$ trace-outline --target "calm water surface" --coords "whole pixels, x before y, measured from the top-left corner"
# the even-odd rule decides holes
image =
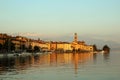
[[[59,54],[61,53],[44,54],[36,56],[30,56],[6,58],[0,58],[0,80],[120,80],[120,51],[111,51],[110,54],[104,54],[100,53],[96,54],[90,53],[67,53]]]

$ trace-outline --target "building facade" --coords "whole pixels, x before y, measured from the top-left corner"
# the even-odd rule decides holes
[[[93,51],[93,45],[88,45],[84,43],[86,42],[82,41],[78,41],[77,33],[75,33],[74,36],[74,40],[71,44],[72,49],[76,51]]]
[[[72,42],[52,42],[54,41],[47,42],[40,40],[34,40],[30,39],[20,36],[13,37],[6,34],[0,34],[0,43],[2,46],[5,42],[5,40],[10,39],[12,42],[13,43],[15,44],[15,50],[21,50],[22,49],[32,47],[29,49],[34,50],[35,45],[36,46],[40,48],[41,50],[46,51],[60,51],[64,52],[71,51],[79,51],[77,52],[84,51],[93,51],[93,46],[92,45],[88,45],[83,41],[78,41],[78,37],[76,32],[74,35],[74,38]]]

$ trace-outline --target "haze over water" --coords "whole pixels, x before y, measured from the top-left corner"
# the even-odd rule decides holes
[[[90,53],[62,53],[42,54],[38,56],[20,57],[9,58],[6,62],[2,62],[7,59],[0,58],[0,79],[3,80],[81,80],[79,79],[86,80],[119,80],[120,78],[120,62],[119,64],[120,58],[119,59],[120,54],[119,51],[111,51],[110,54],[104,54],[100,53],[96,54]]]

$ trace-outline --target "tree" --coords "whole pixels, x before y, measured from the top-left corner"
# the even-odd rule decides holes
[[[97,48],[95,44],[93,46],[93,51],[97,51]]]
[[[76,51],[74,47],[72,51],[75,52]]]
[[[3,45],[3,49],[7,51],[8,51],[9,40],[7,39],[6,39],[4,44]]]
[[[0,50],[2,50],[3,45],[1,43],[0,46]]]
[[[34,50],[35,52],[39,52],[40,50],[39,46],[34,46]]]
[[[25,50],[26,48],[25,44],[22,44],[20,47],[21,50]]]
[[[4,44],[3,45],[3,49],[4,49],[9,52],[10,51],[15,50],[15,44],[10,40],[12,39],[6,39]]]
[[[78,48],[78,52],[82,51],[80,50],[82,49]]]
[[[29,45],[28,49],[31,50],[32,50],[32,45]]]
[[[33,52],[32,47],[32,45],[29,45],[27,49],[27,52]]]
[[[15,49],[15,44],[13,43],[12,42],[10,47],[11,51],[14,51]]]
[[[103,50],[109,52],[110,50],[110,48],[106,45],[104,45],[103,48]]]

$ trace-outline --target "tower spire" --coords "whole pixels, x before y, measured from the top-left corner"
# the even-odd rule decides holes
[[[77,42],[78,40],[78,38],[77,33],[74,33],[74,41]]]

